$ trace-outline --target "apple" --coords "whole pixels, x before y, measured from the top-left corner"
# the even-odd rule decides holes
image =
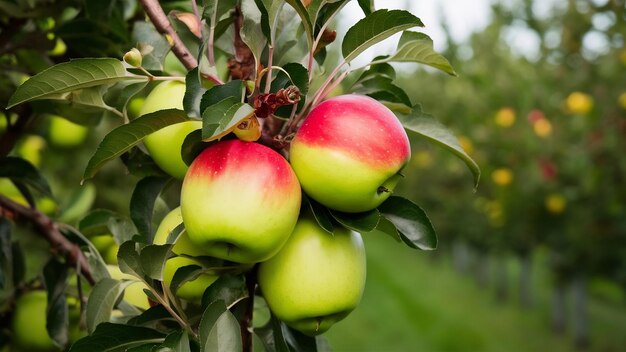
[[[140,281],[135,277],[129,274],[124,273],[120,270],[118,266],[114,265],[107,265],[107,269],[111,277],[112,278],[118,280],[130,280],[135,282],[126,287],[123,295],[123,299],[130,304],[142,309],[146,310],[150,308],[150,304],[148,298],[143,290],[148,288],[144,283]]]
[[[168,126],[146,136],[143,140],[144,145],[158,166],[172,176],[182,180],[188,168],[184,162],[181,155],[181,147],[187,135],[193,131],[202,128],[202,121],[196,120],[178,123]],[[186,87],[183,82],[175,81],[169,81],[160,84],[151,91],[146,98],[139,114],[142,115],[165,109],[178,109],[183,110],[183,99]]]
[[[42,155],[47,143],[46,143],[45,139],[37,135],[26,135],[18,144],[15,151],[18,156],[28,161],[36,167],[40,167],[42,160]]]
[[[91,242],[101,255],[107,264],[117,264],[117,254],[119,249],[119,245],[115,241],[115,239],[109,234],[104,235],[96,236],[90,239]]]
[[[165,244],[170,233],[178,226],[183,223],[181,208],[180,206],[171,211],[164,217],[156,231],[153,242],[154,244],[161,245]],[[178,255],[195,256],[202,256],[207,255],[203,250],[190,241],[186,232],[182,232],[176,241],[172,249],[172,252]]]
[[[337,226],[333,234],[326,233],[313,219],[302,218],[298,222],[289,240],[275,256],[259,265],[258,278],[259,286],[272,312],[289,326],[308,335],[317,335],[326,331],[335,323],[346,317],[360,302],[365,285],[366,275],[366,259],[364,245],[360,234]]]
[[[204,273],[199,275],[196,279],[183,283],[177,290],[175,294],[180,298],[195,302],[200,302],[205,290],[219,278],[219,275],[205,274]],[[163,282],[169,287],[176,272],[179,268],[191,265],[203,266],[199,262],[191,258],[181,256],[177,256],[166,260],[166,261],[163,273]]]
[[[399,120],[387,107],[375,100],[366,96],[354,95],[342,95],[325,101],[313,108],[296,134],[291,144],[290,155],[290,162],[306,194],[327,207],[344,212],[363,212],[375,208],[388,198],[396,185],[403,176],[399,173],[409,161],[411,152],[408,137]]]
[[[200,247],[207,255],[239,263],[252,263],[264,261],[276,254],[290,235],[297,221],[301,200],[300,185],[296,176],[286,160],[274,150],[257,143],[238,140],[220,141],[206,148],[192,163],[184,180],[181,192],[181,211],[186,230],[191,242]]]
[[[49,133],[48,136],[51,144],[56,147],[61,148],[71,148],[83,144],[87,137],[88,133],[88,127],[77,124],[62,117],[54,115],[50,117]]]
[[[42,290],[37,290],[25,293],[17,299],[12,324],[13,342],[18,349],[22,351],[60,351],[49,335],[46,328],[47,293]]]

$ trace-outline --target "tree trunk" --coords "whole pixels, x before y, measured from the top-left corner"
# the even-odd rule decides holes
[[[561,280],[557,280],[554,285],[553,291],[552,302],[551,316],[552,328],[555,333],[560,335],[564,333],[566,328],[566,290],[564,282]]]
[[[575,276],[572,284],[573,306],[573,321],[574,339],[575,347],[578,349],[584,349],[588,347],[589,343],[588,328],[587,301],[587,285],[585,274],[580,273]]]
[[[531,283],[532,275],[532,257],[531,253],[524,253],[520,258],[520,266],[519,289],[519,295],[520,303],[523,308],[528,308],[532,307],[533,303],[532,294],[532,281]]]
[[[498,255],[496,259],[495,272],[495,277],[496,299],[501,302],[508,301],[509,293],[508,270],[506,256],[502,255]]]

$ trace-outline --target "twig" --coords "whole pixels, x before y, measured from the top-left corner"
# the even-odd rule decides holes
[[[29,104],[22,104],[16,108],[14,112],[18,115],[17,119],[14,124],[10,124],[10,118],[11,110],[7,111],[6,117],[7,119],[7,129],[0,139],[0,157],[7,156],[13,148],[33,115]]]
[[[190,70],[198,66],[198,63],[196,59],[184,44],[174,29],[162,8],[157,0],[140,0],[141,3],[144,10],[159,33],[166,35],[171,47],[172,51],[188,70]]]
[[[78,245],[71,242],[61,233],[57,224],[51,219],[36,209],[25,207],[0,194],[0,216],[20,222],[33,224],[38,231],[51,245],[53,250],[65,256],[68,263],[79,270],[81,273],[92,286],[96,283],[92,274],[87,260]]]
[[[242,337],[242,352],[253,352],[253,345],[252,326],[254,307],[254,299],[257,280],[257,267],[255,267],[246,274],[246,284],[248,292],[248,296],[243,319],[240,322],[240,326]]]

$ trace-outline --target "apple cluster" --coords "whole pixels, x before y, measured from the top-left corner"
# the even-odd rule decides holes
[[[303,193],[309,199],[337,212],[354,213],[371,211],[387,199],[402,176],[400,172],[410,159],[409,140],[400,122],[388,108],[370,97],[355,95],[342,95],[327,100],[314,107],[299,128],[290,144],[289,160],[275,150],[246,138],[224,139],[207,146],[188,167],[181,157],[181,147],[188,133],[203,127],[201,121],[195,120],[171,125],[145,137],[144,144],[154,160],[163,170],[182,181],[180,205],[166,216],[159,227],[154,239],[154,244],[165,244],[171,232],[182,223],[185,229],[177,238],[171,252],[176,256],[167,260],[162,281],[169,286],[177,269],[189,265],[201,265],[200,256],[252,266],[258,264],[258,282],[260,290],[273,314],[289,326],[308,335],[320,334],[345,317],[358,305],[364,289],[366,274],[365,250],[361,234],[336,225],[332,234],[320,227],[303,199]],[[158,85],[146,98],[140,114],[171,108],[181,109],[185,87],[183,83],[172,81]],[[199,302],[205,289],[217,279],[218,275],[206,273],[183,284],[175,293],[181,298]]]

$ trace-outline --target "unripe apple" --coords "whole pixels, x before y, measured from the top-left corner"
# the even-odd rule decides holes
[[[49,139],[52,145],[61,148],[72,148],[81,145],[86,140],[88,133],[88,127],[80,125],[59,116],[51,116],[49,128]]]
[[[146,310],[150,308],[150,304],[148,298],[143,290],[148,288],[144,283],[140,281],[135,277],[122,272],[117,265],[107,265],[107,269],[112,278],[118,280],[130,280],[135,282],[126,287],[123,296],[123,300],[139,308]]]
[[[364,246],[360,235],[340,227],[335,228],[334,234],[329,234],[319,227],[315,220],[304,218],[299,220],[291,236],[279,253],[259,266],[258,279],[259,285],[271,311],[289,326],[308,335],[315,335],[323,333],[335,323],[346,317],[360,302],[365,285],[366,275],[366,259]]]
[[[241,263],[253,263],[267,260],[278,252],[292,232],[298,217],[301,199],[300,185],[296,176],[286,160],[274,150],[260,144],[235,140],[217,142],[205,149],[192,163],[184,180],[181,193],[181,207],[183,219],[188,236],[193,243],[202,247],[206,254],[218,258]]]
[[[16,305],[12,323],[12,336],[13,342],[20,351],[60,351],[49,335],[46,328],[47,293],[42,290],[28,292],[19,297],[16,301]]]
[[[202,128],[202,122],[198,120],[192,120],[171,125],[157,131],[145,137],[143,142],[151,156],[159,167],[172,176],[179,179],[183,179],[188,167],[184,162],[181,155],[181,148],[186,136],[194,130]],[[169,81],[160,84],[152,90],[146,98],[143,106],[140,111],[140,115],[143,115],[165,109],[178,109],[183,110],[183,99],[186,87],[184,83],[176,81]]]
[[[175,294],[179,297],[188,300],[196,302],[201,301],[204,291],[219,278],[219,275],[201,274],[194,280],[183,283],[177,290]],[[202,265],[195,260],[187,257],[178,256],[166,260],[166,261],[163,273],[163,282],[169,287],[176,272],[179,268],[191,265],[196,265],[200,266]]]
[[[117,264],[117,254],[120,246],[116,243],[114,238],[109,234],[94,237],[90,239],[91,242],[101,255],[106,264]]]
[[[183,223],[181,207],[177,207],[171,211],[164,217],[156,231],[154,238],[153,243],[157,245],[161,245],[165,244],[170,233],[178,226]],[[177,239],[172,249],[172,252],[178,255],[197,256],[203,256],[207,255],[202,249],[190,241],[185,230]]]
[[[385,106],[372,98],[356,95],[344,95],[327,100],[313,108],[291,142],[290,162],[306,194],[327,207],[346,212],[361,212],[373,209],[387,199],[402,176],[400,172],[410,159],[410,147],[407,134],[397,117]]]

